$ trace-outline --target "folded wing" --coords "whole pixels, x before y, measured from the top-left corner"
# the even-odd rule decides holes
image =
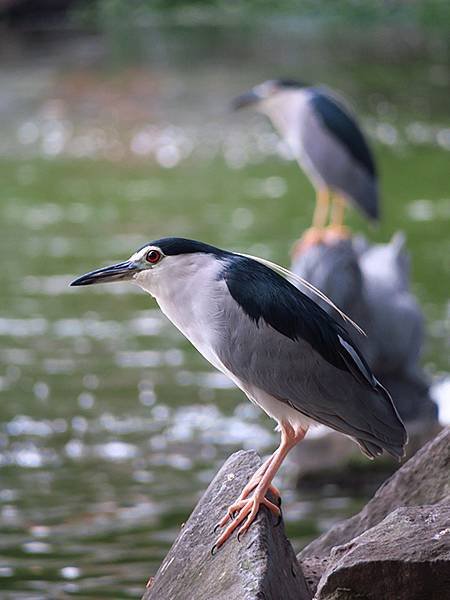
[[[399,458],[403,455],[406,433],[389,394],[375,378],[363,357],[345,329],[310,299],[288,282],[266,267],[247,258],[242,258],[243,263],[234,262],[222,275],[231,295],[223,307],[223,325],[218,332],[215,351],[224,366],[243,382],[258,388],[315,420],[356,439],[365,453],[373,457],[384,450]]]

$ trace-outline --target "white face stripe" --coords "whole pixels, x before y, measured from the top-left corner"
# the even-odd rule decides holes
[[[266,81],[254,87],[254,92],[259,95],[262,97],[260,98],[265,98],[272,94],[276,89],[274,82],[270,81]]]
[[[163,257],[165,256],[160,247],[149,245],[145,246],[136,252],[131,256],[129,260],[135,262],[139,262],[143,260],[148,252],[151,250],[156,250],[161,253]]]

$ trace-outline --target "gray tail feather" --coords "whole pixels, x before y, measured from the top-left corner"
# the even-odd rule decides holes
[[[358,438],[356,440],[362,451],[366,456],[372,459],[383,454],[383,451],[385,451],[399,461],[403,458],[405,453],[403,445],[399,446],[391,446],[383,445],[383,447],[372,442]]]
[[[388,391],[383,387],[379,381],[375,379],[375,389],[382,397],[384,401],[384,407],[388,409],[379,423],[374,417],[374,428],[371,433],[370,439],[357,438],[357,441],[364,454],[371,458],[381,455],[385,451],[399,461],[405,456],[405,446],[408,440],[407,432]],[[379,412],[380,417],[383,413]]]
[[[380,206],[378,184],[376,180],[372,179],[365,187],[363,193],[360,193],[357,204],[364,214],[371,220],[376,222],[380,220]]]
[[[360,448],[364,455],[371,459],[375,458],[383,453],[383,449],[375,444],[358,438],[355,438]]]
[[[392,410],[392,416],[390,425],[392,434],[394,432],[395,441],[384,443],[382,445],[385,450],[391,454],[400,458],[404,457],[404,448],[408,441],[408,434],[391,396],[387,389],[376,379],[376,389],[383,397]]]

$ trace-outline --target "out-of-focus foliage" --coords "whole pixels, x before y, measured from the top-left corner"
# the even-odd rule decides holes
[[[303,0],[135,0],[95,0],[80,3],[74,13],[77,22],[103,29],[113,24],[118,27],[130,25],[138,26],[154,19],[166,19],[191,24],[202,22],[246,21],[251,22],[267,17],[320,19],[338,23],[359,24],[379,24],[401,23],[419,27],[447,28],[450,24],[450,2],[446,0]]]

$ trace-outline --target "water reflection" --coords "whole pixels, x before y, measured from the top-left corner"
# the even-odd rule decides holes
[[[164,169],[172,169],[191,157],[210,160],[222,155],[228,166],[235,169],[276,156],[289,159],[290,151],[271,130],[268,126],[256,119],[250,120],[250,126],[245,129],[228,119],[226,127],[217,126],[217,115],[198,125],[148,124],[149,114],[143,114],[144,123],[135,122],[134,131],[129,131],[128,115],[120,115],[114,127],[101,121],[86,129],[85,122],[77,122],[73,104],[75,99],[66,100],[56,99],[47,102],[40,109],[34,120],[27,120],[18,124],[16,134],[17,145],[27,147],[28,152],[53,157],[63,155],[75,158],[104,158],[116,161],[132,156],[153,162]],[[374,107],[379,116],[379,121],[368,121],[366,127],[373,137],[382,144],[403,148],[409,145],[434,145],[446,150],[450,150],[450,129],[443,124],[431,124],[425,121],[399,122],[399,115],[395,112],[387,110],[385,101],[381,101]],[[146,193],[154,194],[157,188],[148,183],[144,189]],[[148,82],[147,95],[151,96],[154,92],[153,82]],[[144,190],[138,188],[137,195],[141,195]],[[224,100],[223,110],[225,115],[226,104]],[[95,112],[101,114],[99,106]],[[144,79],[144,72],[139,76]]]
[[[100,69],[58,68],[58,52],[47,59],[54,66],[39,77],[32,71],[15,76],[32,91],[27,110],[7,108],[7,130],[0,143],[2,185],[0,211],[0,248],[4,257],[0,317],[0,589],[11,598],[78,597],[139,597],[149,575],[153,572],[201,493],[227,455],[238,448],[253,448],[268,454],[277,442],[272,425],[219,373],[211,371],[140,290],[124,283],[87,289],[69,288],[67,283],[80,272],[127,257],[134,249],[152,238],[169,233],[196,237],[286,263],[289,246],[309,220],[313,194],[295,166],[286,161],[288,152],[264,120],[252,115],[240,121],[226,112],[227,99],[260,77],[267,68],[266,56],[256,53],[243,72],[232,63],[216,64],[205,73],[183,68],[158,70],[158,87],[151,68],[106,74]],[[425,359],[435,373],[445,373],[445,338],[449,331],[445,262],[449,212],[448,191],[441,175],[447,167],[450,131],[439,110],[433,121],[418,117],[411,104],[424,101],[421,91],[401,102],[407,68],[416,69],[420,60],[411,56],[400,75],[394,61],[382,63],[386,79],[375,84],[385,90],[374,95],[374,83],[366,81],[366,67],[349,81],[347,60],[336,58],[335,76],[351,89],[372,115],[364,120],[376,144],[384,178],[387,221],[373,237],[386,240],[395,229],[405,229],[413,256],[415,286],[428,316],[430,340]],[[361,500],[345,497],[335,488],[325,487],[318,498],[286,489],[283,502],[290,533],[297,547],[342,516],[356,511]],[[431,53],[427,59],[434,78],[424,103],[433,107],[444,77]],[[440,398],[449,397],[445,377],[439,383]],[[173,79],[182,91],[169,102]],[[377,53],[364,57],[375,69]]]

